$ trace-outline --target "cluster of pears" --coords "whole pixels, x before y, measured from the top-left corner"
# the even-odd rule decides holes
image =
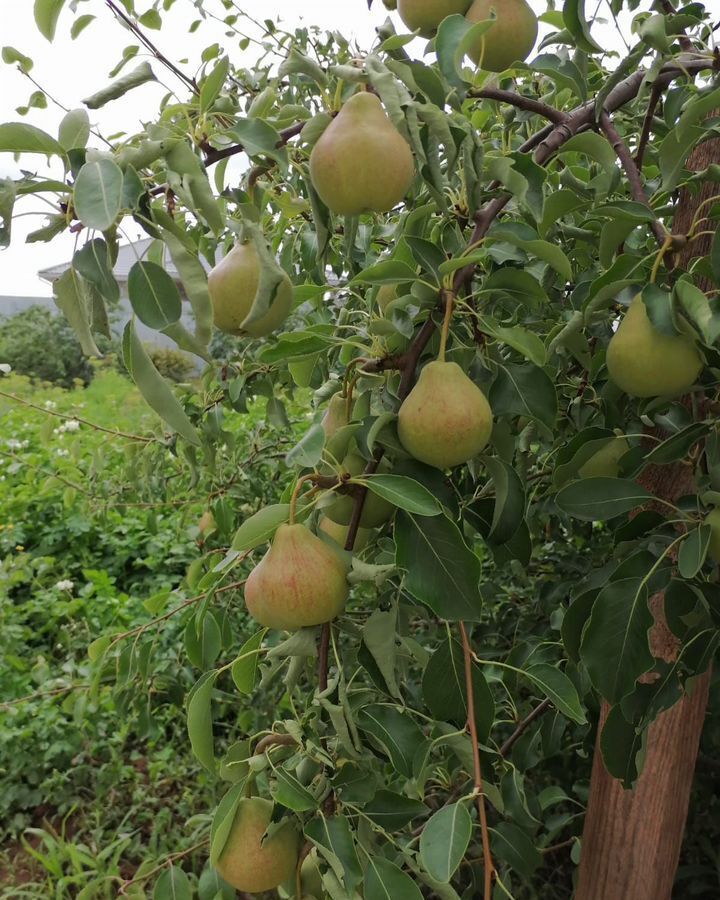
[[[442,20],[453,14],[465,15],[469,22],[474,23],[490,19],[494,12],[496,19],[491,28],[476,40],[468,51],[468,55],[484,70],[501,73],[516,61],[524,61],[530,53],[536,41],[538,30],[538,19],[526,0],[398,0],[397,7],[401,19],[410,30],[419,32],[421,36],[429,38],[434,36]]]
[[[215,326],[225,333],[259,338],[268,335],[282,325],[291,310],[293,299],[293,289],[291,279],[285,273],[276,288],[274,297],[267,312],[257,320],[247,321],[260,286],[261,262],[257,249],[253,241],[237,243],[208,274],[208,289],[212,305]]]
[[[636,295],[607,347],[606,364],[611,380],[624,392],[631,396],[642,398],[661,397],[676,397],[688,392],[702,371],[704,363],[692,338],[687,334],[668,335],[658,331],[651,322],[641,295]]]

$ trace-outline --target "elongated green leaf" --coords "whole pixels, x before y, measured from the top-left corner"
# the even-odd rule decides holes
[[[109,250],[106,242],[99,238],[88,242],[76,252],[73,258],[73,266],[83,277],[87,281],[94,285],[102,296],[112,303],[117,302],[120,296],[120,288],[114,277],[109,257]]]
[[[491,831],[491,843],[493,854],[505,862],[525,879],[530,879],[538,867],[542,865],[543,860],[542,856],[526,832],[511,822],[499,822]]]
[[[146,61],[141,63],[134,69],[122,77],[82,101],[88,108],[95,109],[99,108],[110,102],[123,96],[129,91],[150,81],[156,80],[150,64]]]
[[[15,182],[9,178],[0,178],[0,248],[9,246],[11,237],[12,220],[14,205],[16,197],[16,189]]]
[[[708,525],[704,524],[689,532],[680,547],[678,558],[678,567],[682,577],[689,580],[695,577],[702,568],[706,558],[712,535],[712,528]]]
[[[33,9],[35,21],[38,29],[48,41],[52,42],[55,34],[58,19],[66,0],[35,0]]]
[[[123,173],[117,164],[107,158],[83,164],[76,180],[74,190],[74,203],[78,217],[86,227],[93,228],[103,231],[109,228],[116,220],[121,209],[123,185]]]
[[[81,148],[86,148],[90,133],[90,124],[87,112],[83,108],[71,110],[63,117],[59,127],[58,140],[61,146],[66,150]]]
[[[481,603],[478,585],[480,573],[480,561],[467,546],[458,528],[447,516],[419,517],[401,511],[395,525],[396,564],[407,572],[403,585],[407,591],[443,618],[450,620],[478,621],[481,614]]]
[[[364,888],[364,894],[365,900],[422,900],[422,894],[412,879],[396,865],[383,857],[369,857],[365,871]]]
[[[552,430],[557,416],[557,396],[555,386],[543,369],[529,363],[500,365],[498,370],[498,374],[490,389],[489,400],[495,415],[513,415],[525,416],[536,420]]]
[[[123,358],[129,373],[149,406],[174,430],[192,444],[200,445],[199,436],[173,392],[155,367],[138,337],[132,322],[128,322],[123,333]]]
[[[483,463],[487,469],[492,479],[495,492],[495,503],[491,528],[488,537],[493,543],[501,544],[510,540],[519,528],[524,516],[526,499],[523,485],[516,471],[509,465],[498,458],[492,457],[483,457]]]
[[[88,356],[102,356],[91,333],[89,297],[87,286],[80,274],[71,266],[60,278],[53,283],[53,289],[56,304],[63,313],[72,327],[81,345],[83,352]]]
[[[578,48],[590,54],[594,53],[603,52],[603,48],[596,43],[591,36],[590,29],[584,10],[585,0],[565,0],[563,8],[563,17],[566,27],[573,37]]]
[[[603,521],[625,513],[648,501],[652,496],[649,492],[631,480],[607,477],[590,477],[573,482],[562,489],[556,496],[556,503],[559,508],[573,517],[588,521]]]
[[[193,752],[201,764],[211,771],[215,771],[215,763],[212,721],[211,698],[217,676],[215,670],[204,674],[195,685],[188,697],[187,710],[187,728]]]
[[[631,789],[639,774],[643,752],[648,732],[638,729],[624,718],[621,705],[619,704],[610,709],[600,735],[600,747],[605,765],[610,774],[621,781],[626,789]]]
[[[586,718],[577,691],[572,681],[561,671],[556,667],[542,663],[533,665],[525,670],[526,674],[552,702],[555,707],[568,717],[579,724],[585,724]]]
[[[448,883],[462,861],[468,846],[472,829],[472,820],[464,804],[458,802],[442,808],[431,817],[424,827],[420,840],[420,861],[431,877],[440,882]]]
[[[442,509],[439,503],[427,489],[416,481],[405,476],[381,474],[352,479],[367,485],[369,491],[387,500],[394,505],[416,515],[432,517],[441,513]]]
[[[396,641],[397,615],[396,609],[387,611],[381,610],[374,610],[363,627],[362,632],[363,643],[375,661],[391,694],[398,699],[402,697],[396,675],[397,646]]]
[[[192,892],[189,879],[183,870],[178,866],[172,864],[161,873],[155,884],[153,894],[153,900],[191,900],[192,896]]]
[[[238,806],[244,794],[245,784],[243,780],[229,789],[219,803],[212,821],[210,839],[210,861],[212,865],[216,865],[227,841],[234,822]]]
[[[221,93],[223,87],[229,71],[229,60],[227,56],[223,56],[219,61],[209,75],[203,80],[200,92],[200,108],[202,113],[207,112]]]
[[[385,260],[370,267],[358,273],[352,281],[373,284],[394,284],[415,281],[417,277],[415,270],[405,262],[398,260]]]
[[[423,802],[386,790],[379,790],[371,801],[364,806],[364,813],[385,830],[391,832],[399,830],[415,818],[427,814],[428,808]]]
[[[278,527],[288,521],[289,513],[289,504],[274,504],[264,508],[244,521],[236,533],[232,545],[232,549],[240,552],[253,549],[271,539]]]
[[[422,732],[410,716],[391,707],[376,704],[362,708],[358,715],[358,725],[363,731],[372,736],[387,754],[396,770],[407,777],[411,777],[414,754],[423,740]]]
[[[237,122],[228,133],[238,140],[243,146],[248,156],[268,156],[280,163],[282,167],[287,167],[287,150],[278,132],[270,124],[259,118],[248,118]]]
[[[317,818],[313,819],[305,826],[304,831],[305,836],[316,845],[329,862],[338,878],[342,878],[350,895],[362,878],[362,874],[353,837],[353,831],[347,818],[340,815],[329,818],[322,815]]]
[[[297,812],[303,812],[317,809],[319,804],[317,800],[300,782],[293,774],[280,767],[273,770],[273,779],[270,786],[270,793],[275,802]]]
[[[173,280],[161,266],[149,261],[138,261],[132,266],[128,278],[128,294],[134,311],[140,320],[149,327],[159,331],[179,321],[182,310],[182,303],[178,289]]]
[[[50,156],[55,155],[64,156],[65,152],[61,144],[45,132],[34,126],[24,123],[11,122],[0,124],[0,152],[25,153],[37,153]]]
[[[235,685],[240,694],[249,694],[253,691],[257,677],[260,655],[258,651],[266,633],[267,629],[261,629],[244,643],[240,649],[237,657],[231,666],[231,674]]]

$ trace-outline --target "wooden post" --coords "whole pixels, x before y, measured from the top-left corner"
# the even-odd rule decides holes
[[[587,814],[584,829],[576,900],[669,900],[678,863],[698,748],[707,703],[710,675],[709,671],[696,682],[693,692],[657,718],[650,728],[644,768],[634,791],[627,791],[606,772],[597,741],[595,749]],[[672,501],[682,494],[692,492],[692,474],[686,465],[679,464],[651,467],[643,474],[642,483],[658,497]],[[716,184],[705,183],[695,196],[685,189],[681,193],[672,233],[686,234],[700,203],[719,192]],[[669,658],[675,651],[662,614],[662,595],[650,601],[657,622],[651,640],[654,656]],[[720,138],[699,145],[688,161],[688,168],[698,171],[713,163],[720,163]],[[677,266],[681,271],[687,268],[691,259],[709,253],[711,237],[706,236],[689,245],[678,255]],[[600,720],[601,729],[609,709],[603,703]],[[699,283],[700,288],[707,291],[711,286]]]

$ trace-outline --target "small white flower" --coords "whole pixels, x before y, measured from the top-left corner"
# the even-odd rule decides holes
[[[74,432],[80,430],[80,422],[76,420],[72,419],[65,422],[63,429],[67,432]]]
[[[66,591],[71,591],[74,586],[74,582],[71,580],[60,580],[55,584],[55,588],[59,590]]]
[[[65,449],[61,448],[60,448],[56,450],[56,455],[60,457],[65,457],[69,456],[69,451]]]
[[[6,446],[13,450],[21,449],[25,449],[29,444],[29,440],[21,441],[15,438],[11,438],[6,441]]]
[[[55,409],[57,405],[54,401],[50,400],[46,400],[44,404],[45,408],[51,410]]]
[[[5,363],[0,363],[0,372],[4,375],[10,374],[12,370],[12,368],[9,364]]]

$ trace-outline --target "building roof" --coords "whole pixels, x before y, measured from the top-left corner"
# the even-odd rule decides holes
[[[115,277],[119,284],[123,285],[127,283],[129,272],[135,262],[146,257],[153,240],[148,237],[129,244],[120,244],[118,251],[118,258],[113,270]],[[66,262],[40,270],[38,274],[41,279],[47,282],[52,283],[61,277],[71,266],[71,262]],[[179,274],[170,257],[166,247],[162,248],[164,253],[163,265],[165,269],[174,280],[179,281]]]

